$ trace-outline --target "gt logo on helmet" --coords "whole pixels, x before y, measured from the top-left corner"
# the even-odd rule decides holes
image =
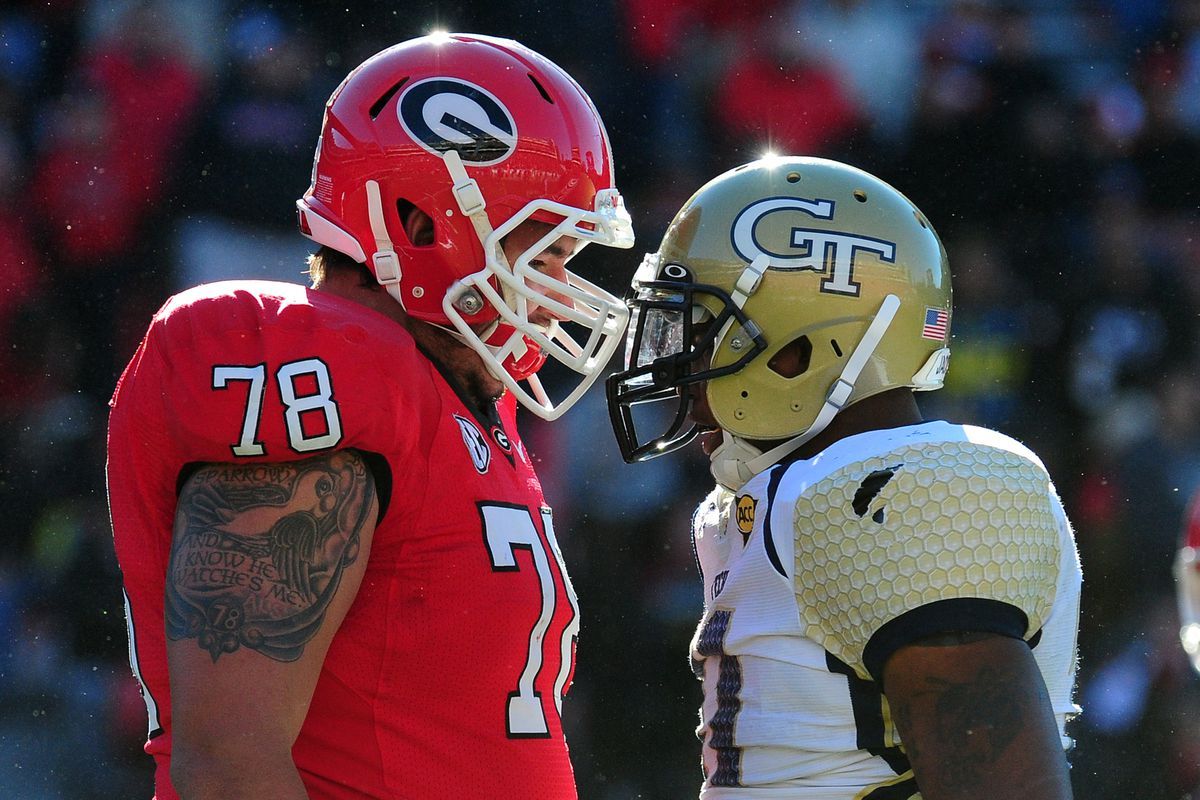
[[[854,261],[859,251],[864,250],[876,254],[883,262],[894,263],[896,247],[894,243],[844,232],[823,230],[792,226],[788,230],[785,245],[798,250],[796,254],[781,253],[764,246],[759,239],[759,227],[769,215],[779,212],[801,212],[815,219],[830,220],[834,218],[835,203],[831,200],[788,197],[773,197],[760,200],[742,209],[734,220],[731,233],[733,248],[738,255],[750,263],[760,254],[770,258],[768,269],[788,271],[808,270],[828,275],[821,282],[819,291],[856,297],[860,295],[860,285],[853,280]]]
[[[405,89],[397,105],[397,115],[406,132],[423,148],[439,156],[454,149],[465,163],[478,166],[495,164],[504,160],[515,150],[517,139],[516,125],[510,112],[496,97],[481,87],[463,80],[441,77],[426,79],[413,84]]]

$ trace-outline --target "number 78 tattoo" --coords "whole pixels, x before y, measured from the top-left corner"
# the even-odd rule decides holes
[[[222,655],[248,647],[278,661],[295,661],[321,626],[345,571],[358,558],[361,532],[374,498],[373,484],[361,458],[352,451],[338,451],[300,462],[250,465],[214,465],[201,468],[188,480],[179,498],[166,585],[166,633],[171,640],[193,638],[215,661]]]

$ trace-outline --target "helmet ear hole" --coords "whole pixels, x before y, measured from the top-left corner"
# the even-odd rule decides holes
[[[406,237],[411,245],[418,247],[429,247],[435,244],[434,226],[432,218],[409,200],[401,198],[396,203],[398,215]]]
[[[768,368],[782,377],[790,379],[802,374],[807,371],[810,365],[812,353],[812,344],[807,336],[800,336],[787,344],[774,354],[768,362]]]

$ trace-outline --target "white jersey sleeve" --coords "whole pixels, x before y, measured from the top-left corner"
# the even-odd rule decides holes
[[[1038,458],[1011,438],[982,429],[936,422],[888,431],[876,431],[842,440],[811,459],[776,465],[733,493],[717,489],[702,503],[693,520],[693,541],[704,584],[705,611],[692,643],[693,665],[705,688],[699,731],[706,777],[700,800],[788,799],[845,800],[867,797],[916,797],[919,791],[879,680],[885,660],[897,649],[930,633],[960,630],[992,631],[1028,641],[1045,682],[1066,748],[1065,722],[1080,710],[1073,702],[1081,572],[1071,529],[1051,480]]]
[[[1055,598],[1062,546],[1050,480],[1043,466],[1020,453],[967,440],[917,444],[855,462],[829,474],[797,497],[794,508],[794,579],[798,608],[808,636],[864,677],[880,678],[884,661],[897,648],[921,636],[956,630],[989,631],[1028,640],[1042,630]]]

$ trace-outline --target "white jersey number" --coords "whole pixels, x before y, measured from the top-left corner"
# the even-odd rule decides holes
[[[507,731],[510,738],[542,738],[550,735],[539,692],[535,690],[534,683],[543,663],[543,641],[554,613],[556,601],[556,583],[546,547],[538,533],[530,509],[519,506],[481,505],[485,541],[494,571],[517,571],[520,567],[516,558],[516,550],[521,549],[530,551],[541,591],[541,611],[530,632],[527,660],[519,677],[516,690],[509,694],[506,711]],[[541,514],[546,537],[564,584],[565,592],[572,609],[572,619],[563,632],[560,642],[560,666],[553,688],[556,711],[561,715],[562,699],[572,660],[572,646],[579,632],[579,616],[577,599],[567,573],[553,530],[550,509],[542,509]]]
[[[283,364],[276,372],[276,381],[285,411],[284,415],[290,446],[299,453],[334,448],[343,437],[338,405],[333,398],[333,388],[328,368],[320,359],[310,358]],[[226,389],[231,381],[244,381],[249,383],[246,406],[239,441],[230,447],[234,455],[244,457],[265,455],[265,447],[256,437],[261,418],[266,378],[266,364],[250,366],[213,366],[212,389]],[[324,432],[312,435],[305,432],[301,415],[306,412],[320,412],[324,417]],[[298,383],[311,379],[315,383],[316,391],[302,394],[298,392]]]

